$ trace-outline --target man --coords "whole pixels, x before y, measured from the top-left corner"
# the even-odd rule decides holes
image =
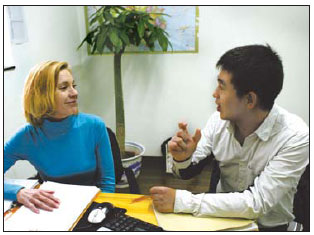
[[[309,161],[309,128],[299,117],[288,112],[274,103],[275,99],[282,89],[283,79],[283,69],[280,57],[274,52],[270,46],[256,45],[251,45],[232,49],[224,54],[219,60],[216,65],[219,70],[218,85],[213,95],[217,106],[217,111],[210,118],[202,132],[198,128],[193,136],[188,133],[187,123],[179,123],[179,132],[168,142],[169,150],[173,157],[173,170],[176,175],[181,176],[198,164],[209,155],[213,154],[218,162],[220,170],[220,180],[217,186],[217,194],[205,193],[194,195],[186,190],[177,190],[166,187],[154,187],[150,190],[154,205],[160,212],[191,213],[196,216],[235,217],[257,219],[260,231],[279,231],[287,229],[287,224],[294,219],[293,211],[293,200],[299,180]]]

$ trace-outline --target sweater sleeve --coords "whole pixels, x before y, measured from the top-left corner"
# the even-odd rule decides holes
[[[16,161],[20,160],[24,160],[26,159],[22,156],[26,153],[26,150],[23,143],[25,134],[25,129],[27,128],[22,128],[8,141],[5,143],[4,148],[3,168],[5,173],[14,165]],[[9,200],[15,201],[16,199],[16,195],[17,193],[23,186],[12,184],[6,183],[4,178],[4,199]]]
[[[98,123],[98,127],[97,129],[99,136],[97,143],[96,151],[98,162],[98,166],[97,167],[100,172],[100,177],[98,182],[96,182],[98,186],[102,191],[103,192],[114,192],[115,190],[115,175],[113,158],[111,148],[110,142],[105,123],[101,121]]]

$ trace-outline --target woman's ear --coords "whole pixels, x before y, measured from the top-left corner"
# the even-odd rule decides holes
[[[257,100],[258,98],[255,92],[249,92],[247,95],[247,104],[249,109],[252,109],[257,106]]]

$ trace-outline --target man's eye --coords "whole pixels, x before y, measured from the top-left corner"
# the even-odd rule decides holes
[[[75,88],[78,86],[75,84],[72,85],[74,89]]]

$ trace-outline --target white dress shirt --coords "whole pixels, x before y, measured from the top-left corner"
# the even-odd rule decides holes
[[[252,219],[257,219],[258,224],[262,227],[272,227],[286,224],[294,219],[293,210],[293,200],[299,180],[309,161],[309,129],[302,119],[275,104],[266,118],[254,133],[245,138],[242,147],[234,136],[234,128],[231,122],[220,119],[220,115],[217,111],[211,116],[202,132],[202,136],[192,157],[183,162],[173,161],[173,172],[179,176],[179,170],[187,168],[191,164],[196,164],[201,160],[213,153],[219,164],[221,172],[216,194],[204,193],[195,195],[185,190],[176,190],[174,213],[191,213],[197,216],[232,217],[238,217]]]

